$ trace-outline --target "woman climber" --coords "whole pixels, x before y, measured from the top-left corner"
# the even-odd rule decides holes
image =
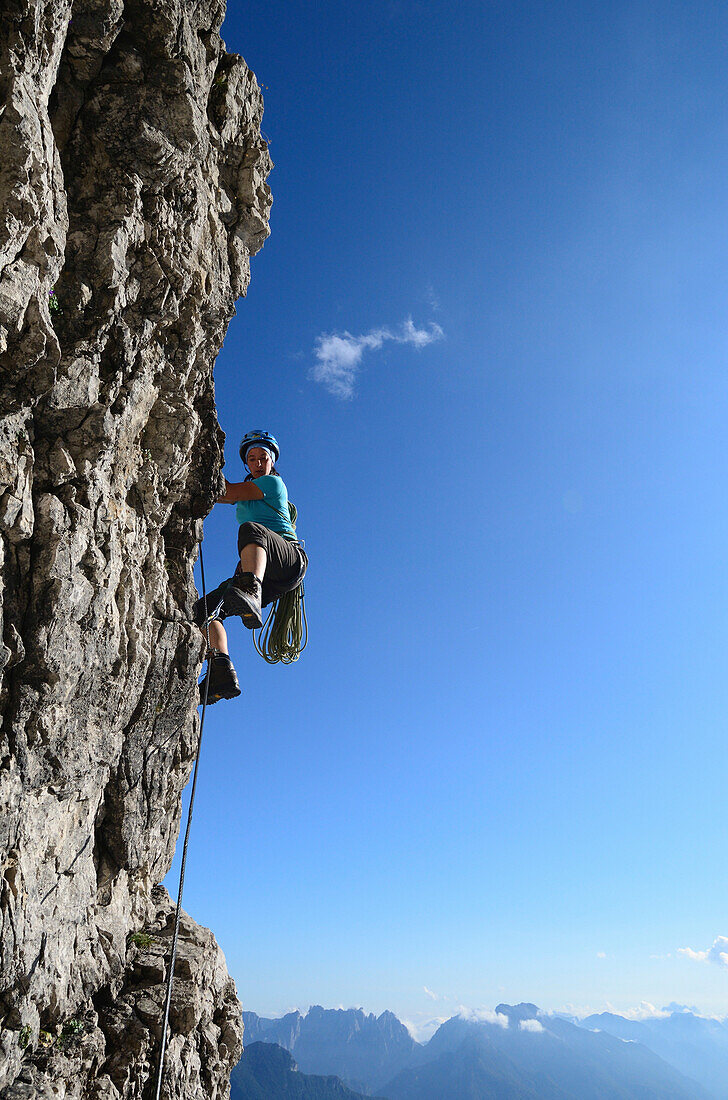
[[[240,457],[250,472],[243,482],[231,483],[225,480],[226,491],[217,502],[235,504],[239,524],[238,541],[239,563],[233,577],[194,604],[194,620],[208,640],[209,670],[200,684],[200,700],[204,700],[205,681],[209,673],[207,702],[211,704],[223,698],[230,699],[242,694],[228,650],[227,635],[221,621],[231,615],[239,615],[250,630],[262,627],[261,609],[283,594],[296,588],[303,580],[308,562],[304,549],[298,542],[290,513],[286,486],[275,468],[280,452],[277,440],[266,431],[251,431],[244,436],[240,446]]]

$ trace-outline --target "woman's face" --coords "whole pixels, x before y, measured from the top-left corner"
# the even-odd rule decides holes
[[[273,462],[268,452],[260,447],[253,447],[248,450],[246,457],[246,462],[251,473],[254,478],[270,474],[273,467]]]

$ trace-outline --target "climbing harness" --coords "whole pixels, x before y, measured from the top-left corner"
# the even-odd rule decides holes
[[[208,659],[208,667],[205,675],[200,726],[200,733],[197,747],[183,848],[173,933],[171,957],[167,977],[166,993],[155,1100],[160,1100],[167,1040],[170,1007],[179,933],[182,901],[188,844],[190,834],[205,716],[210,679],[211,661]],[[200,557],[201,579],[205,613],[207,610],[207,602],[202,545],[200,541]],[[206,616],[205,629],[208,653],[210,649],[209,624],[213,619]]]

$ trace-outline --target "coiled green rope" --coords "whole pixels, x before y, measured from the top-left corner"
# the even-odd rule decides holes
[[[294,589],[279,596],[272,606],[264,623],[257,636],[253,634],[256,651],[269,663],[279,663],[289,664],[296,661],[305,648],[308,640],[308,629],[305,608],[303,583]]]
[[[290,664],[296,661],[305,648],[308,640],[308,629],[305,608],[303,583],[294,589],[279,596],[272,606],[257,636],[253,634],[256,651],[269,663],[279,663]],[[288,501],[289,519],[294,531],[296,530],[297,510],[294,504]],[[264,502],[285,519],[284,513],[266,501]]]

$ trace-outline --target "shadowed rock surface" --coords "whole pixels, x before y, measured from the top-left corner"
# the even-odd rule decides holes
[[[163,941],[169,902],[153,890],[170,866],[179,827],[181,792],[189,776],[198,733],[195,686],[203,648],[188,619],[195,592],[191,577],[202,521],[219,489],[223,439],[216,417],[211,370],[238,297],[248,289],[249,259],[268,235],[270,158],[259,130],[263,106],[256,80],[241,58],[226,52],[219,33],[225,7],[217,0],[5,0],[0,17],[0,575],[2,586],[0,668],[0,1088],[9,1097],[54,1097],[149,1097],[161,961],[144,963],[129,935],[142,929]],[[188,1006],[178,1017],[163,1096],[224,1096],[241,1045],[238,1002],[211,934],[186,921]]]
[[[258,1042],[247,1046],[240,1062],[233,1071],[231,1079],[231,1100],[366,1100],[363,1095],[351,1090],[336,1076],[314,1076],[300,1073],[290,1053],[276,1044]]]

